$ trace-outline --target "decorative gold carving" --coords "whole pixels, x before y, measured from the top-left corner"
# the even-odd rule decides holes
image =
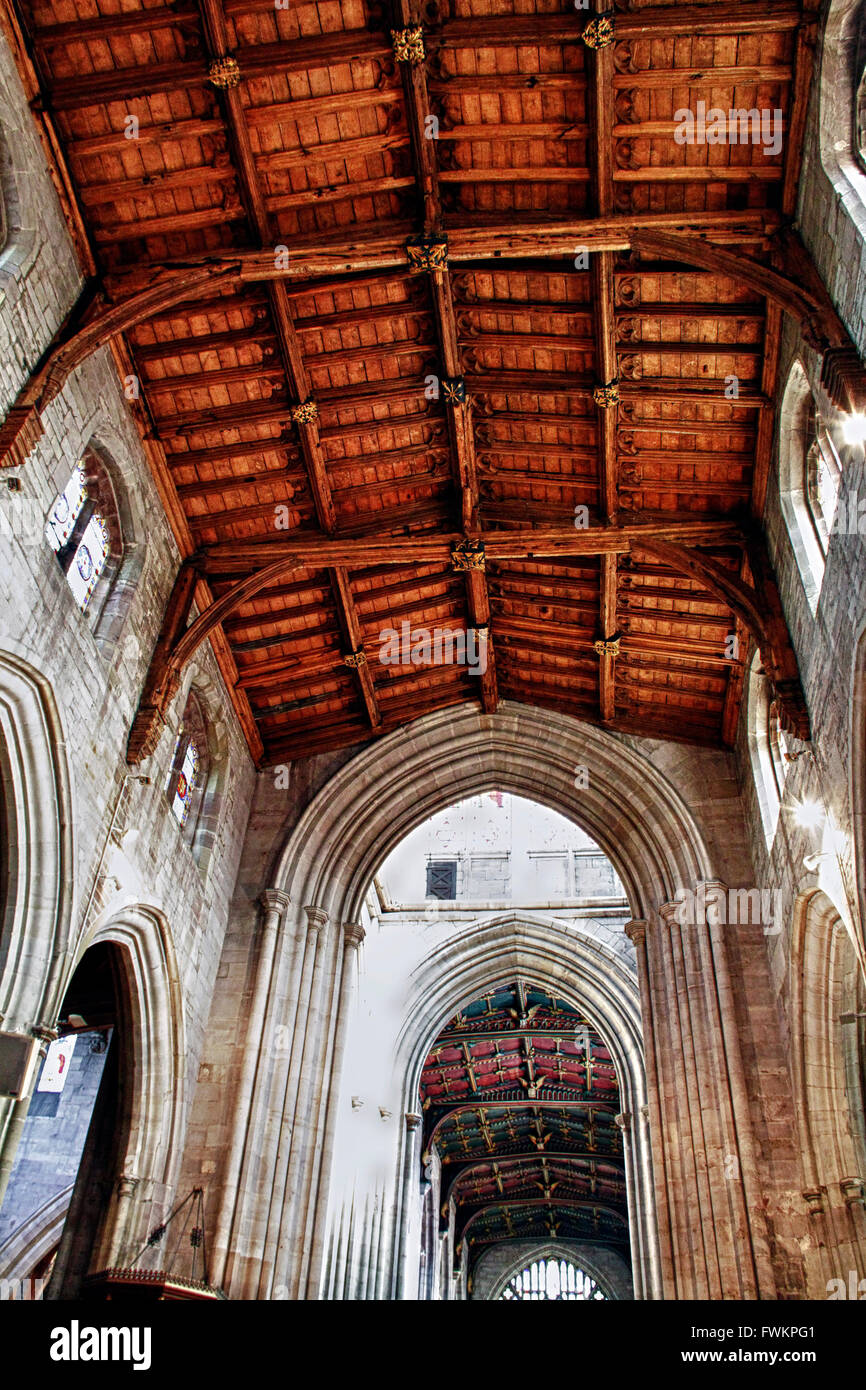
[[[612,408],[618,405],[620,400],[618,382],[615,380],[605,385],[595,387],[593,391],[593,398],[595,402],[600,408],[607,409]]]
[[[420,25],[415,25],[399,30],[391,30],[391,36],[394,55],[397,61],[417,65],[423,63],[426,57],[423,31]]]
[[[615,28],[613,19],[605,16],[592,19],[582,32],[581,36],[585,45],[594,50],[598,50],[608,47],[614,42],[615,34]]]
[[[619,633],[607,638],[596,640],[593,644],[594,649],[599,656],[615,656],[619,654],[621,637]]]
[[[406,243],[406,250],[410,266],[414,270],[424,270],[428,271],[443,270],[447,267],[447,239],[443,236],[430,238],[420,237],[414,238]]]
[[[361,648],[356,651],[344,654],[343,660],[345,665],[353,669],[358,669],[367,665],[367,659],[365,651]]]
[[[210,82],[216,87],[222,89],[236,88],[239,84],[241,79],[240,69],[236,58],[230,55],[213,61],[210,65],[208,75]]]
[[[486,554],[483,542],[470,540],[462,540],[452,547],[452,565],[455,571],[484,571],[486,567]]]
[[[309,424],[315,422],[318,418],[318,410],[317,403],[311,398],[307,398],[305,401],[293,407],[291,414],[294,422],[300,424]]]
[[[456,406],[464,403],[466,398],[465,382],[463,377],[456,377],[452,378],[444,378],[442,384],[444,399],[447,404]]]

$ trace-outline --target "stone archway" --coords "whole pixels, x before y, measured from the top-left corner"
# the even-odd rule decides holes
[[[704,913],[690,926],[680,926],[676,906],[719,873],[692,810],[657,767],[622,738],[557,714],[507,703],[493,716],[468,706],[435,713],[363,750],[340,769],[312,800],[291,833],[264,899],[261,931],[251,946],[252,1010],[243,1046],[242,1081],[232,1117],[214,1246],[217,1278],[234,1297],[317,1298],[345,1048],[365,894],[379,864],[410,829],[444,806],[488,788],[510,791],[555,809],[577,822],[612,859],[630,902],[641,996],[662,1290],[665,1297],[773,1298],[798,1279],[796,1248],[777,1249],[788,1220],[756,1142],[754,1105],[744,1048],[752,1025],[737,997],[740,946],[765,953],[760,928],[710,926]],[[244,1150],[249,1132],[264,1136],[254,1165]],[[263,1171],[273,1178],[265,1196],[259,1177]]]
[[[39,1038],[50,1027],[62,993],[62,977],[68,961],[72,925],[73,879],[72,792],[60,715],[49,684],[29,664],[9,652],[0,652],[0,851],[4,857],[0,871],[0,1021],[11,1045],[21,1046],[21,1038]],[[29,1103],[27,1099],[0,1098],[0,1203],[6,1188]]]
[[[805,1200],[810,1216],[811,1238],[806,1263],[811,1297],[826,1298],[830,1279],[847,1279],[849,1269],[857,1269],[859,1279],[866,1275],[866,1226],[862,1205],[863,1185],[866,1178],[866,1125],[864,1121],[863,1026],[860,1014],[866,1003],[866,984],[858,956],[839,912],[820,888],[800,895],[794,905],[791,950],[791,1062]]]
[[[36,1259],[50,1237],[59,1250],[48,1298],[80,1297],[81,1282],[88,1271],[125,1264],[144,1246],[149,1232],[162,1221],[176,1186],[180,1161],[185,1088],[183,1010],[179,976],[170,934],[162,915],[148,905],[134,903],[95,923],[68,970],[57,1014],[61,1015],[89,963],[97,973],[87,978],[107,982],[89,992],[99,1027],[113,1030],[106,1062],[96,1073],[97,1088],[74,1090],[69,1125],[79,1136],[79,1147],[64,1151],[63,1162],[73,1164],[76,1175],[71,1185],[58,1186],[38,1211],[30,1211],[27,1158],[17,1172],[16,1200],[8,1215],[16,1221],[2,1252],[20,1274],[31,1255]],[[21,1130],[36,1141],[36,1130],[28,1130],[26,1116]],[[73,1171],[60,1166],[58,1175]]]
[[[647,1098],[638,989],[632,948],[617,953],[592,932],[551,916],[516,909],[458,932],[426,954],[406,982],[402,1016],[395,1028],[392,1046],[395,1108],[408,1118],[417,1110],[419,1082],[424,1059],[447,1018],[496,984],[517,978],[560,996],[591,1021],[611,1055],[618,1077],[634,1281],[637,1297],[662,1296],[647,1115]],[[320,1239],[313,1248],[309,1296],[350,1297],[363,1278],[351,1265],[360,1258],[372,1269],[370,1297],[393,1299],[413,1297],[418,1281],[418,1160],[416,1130],[407,1122],[395,1135],[388,1173],[372,1205],[384,1214],[355,1232],[352,1251],[344,1250],[343,1234],[350,1218],[346,1198],[339,1193],[329,1212],[321,1210]],[[351,1108],[344,1097],[335,1148],[352,1153],[352,1166],[365,1164]]]

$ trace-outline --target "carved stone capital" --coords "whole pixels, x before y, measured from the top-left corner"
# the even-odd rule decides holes
[[[266,913],[276,913],[278,918],[281,918],[290,904],[290,896],[281,889],[266,889],[259,895],[259,903]]]
[[[140,1180],[137,1176],[123,1174],[117,1180],[117,1190],[118,1196],[125,1197],[133,1197]]]
[[[624,928],[625,933],[636,947],[645,943],[648,923],[645,919],[632,919],[625,923]]]
[[[683,904],[675,900],[659,905],[658,912],[659,917],[665,926],[671,927],[679,924],[677,914],[681,911]]]
[[[863,1179],[856,1177],[848,1177],[840,1180],[839,1185],[845,1203],[849,1206],[866,1201],[866,1186]]]
[[[355,949],[359,948],[365,938],[366,933],[360,923],[350,922],[344,922],[343,927],[344,945],[349,948]]]
[[[40,1024],[32,1027],[30,1031],[32,1036],[42,1042],[46,1043],[50,1043],[58,1039],[60,1035],[56,1026]]]
[[[632,1117],[631,1112],[622,1112],[614,1117],[614,1122],[624,1133],[629,1131],[631,1127]]]
[[[415,1112],[406,1112],[404,1118],[407,1132],[412,1133],[416,1131],[422,1122],[422,1115]]]
[[[317,907],[305,906],[304,910],[307,917],[307,927],[309,932],[313,933],[317,933],[321,931],[327,926],[329,918],[327,913],[324,909]]]
[[[807,1205],[809,1217],[815,1217],[824,1213],[823,1192],[819,1189],[802,1191],[802,1196]]]

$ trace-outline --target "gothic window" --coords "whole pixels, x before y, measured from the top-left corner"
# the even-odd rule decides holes
[[[841,470],[839,458],[813,401],[808,410],[805,458],[805,495],[808,512],[821,553],[826,556],[830,533],[836,508]]]
[[[784,792],[784,785],[788,769],[788,757],[789,751],[787,739],[781,724],[777,701],[773,701],[767,705],[767,746],[769,753],[769,762],[777,796],[780,802]]]
[[[182,831],[184,838],[195,851],[200,841],[199,831],[210,774],[210,762],[207,726],[201,704],[195,693],[191,691],[186,702],[182,723],[176,742],[170,775],[166,789],[172,812]]]
[[[753,779],[766,841],[768,848],[772,845],[778,824],[788,766],[787,760],[788,744],[780,722],[777,704],[772,698],[770,683],[761,665],[760,656],[756,651],[749,667],[747,681],[747,718],[748,740]]]
[[[802,363],[794,362],[783,395],[779,426],[778,463],[781,508],[795,559],[811,611],[815,615],[823,581],[829,536],[832,529],[841,477],[839,458],[813,395]]]
[[[427,874],[426,897],[447,900],[455,900],[457,890],[457,860],[432,860],[427,863]]]
[[[108,524],[88,490],[88,481],[83,460],[77,464],[66,486],[56,499],[46,523],[46,538],[57,557],[78,606],[85,611],[108,559],[110,544]]]
[[[108,639],[110,627],[116,637],[132,590],[130,583],[117,583],[124,560],[125,547],[116,493],[107,467],[93,449],[88,449],[76,465],[63,489],[54,500],[45,522],[45,538],[63,573],[76,604],[87,617],[91,629],[99,641]]]
[[[606,1301],[606,1295],[595,1281],[573,1262],[560,1258],[545,1258],[533,1262],[511,1278],[500,1296],[501,1301],[525,1300],[536,1301],[561,1300],[580,1301]]]

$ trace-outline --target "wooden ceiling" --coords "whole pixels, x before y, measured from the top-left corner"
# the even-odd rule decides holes
[[[628,1220],[621,1130],[615,1121],[621,1105],[618,1083],[611,1057],[598,1033],[569,1005],[523,980],[494,988],[447,1023],[424,1062],[420,1087],[423,1121],[422,1161],[428,1164],[435,1149],[441,1164],[440,1220],[446,1227],[453,1207],[456,1249],[468,1242],[471,1263],[493,1242],[530,1238],[572,1238],[615,1247],[628,1259]]]
[[[209,631],[255,758],[268,763],[363,741],[437,708],[473,699],[492,712],[500,699],[529,702],[627,731],[715,744],[732,742],[741,696],[747,629],[724,584],[758,580],[743,528],[761,514],[770,458],[781,304],[737,272],[737,257],[771,268],[794,205],[814,33],[812,7],[787,0],[715,0],[698,5],[630,4],[611,10],[613,42],[568,0],[325,0],[281,6],[273,0],[22,0],[8,20],[91,286],[76,327],[105,320],[122,374],[138,377],[141,399],[131,402],[186,564],[162,648],[182,638],[192,602],[212,611]],[[782,111],[782,153],[753,144],[677,144],[674,112],[697,104]],[[381,664],[382,630],[406,622],[413,628],[487,629],[485,675],[458,665]],[[165,707],[158,669],[143,706]],[[479,558],[459,559],[467,539]]]

